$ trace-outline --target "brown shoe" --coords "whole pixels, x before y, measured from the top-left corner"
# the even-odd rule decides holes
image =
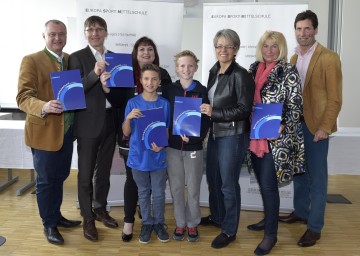
[[[101,221],[103,222],[105,226],[112,228],[117,228],[118,226],[118,224],[116,220],[110,216],[108,212],[107,211],[103,211],[103,212],[94,213],[96,214],[96,220]]]
[[[279,221],[282,222],[289,224],[296,223],[294,222],[298,222],[302,223],[307,224],[307,220],[299,217],[294,213],[296,212],[292,212],[292,213],[286,216],[279,216]]]
[[[95,225],[95,220],[84,220],[83,225],[83,229],[84,237],[91,241],[97,241],[98,239],[98,232]]]
[[[321,236],[321,233],[318,233],[313,231],[309,229],[307,229],[307,230],[304,234],[300,239],[298,242],[298,245],[302,247],[309,247],[315,245],[317,240],[319,240]]]

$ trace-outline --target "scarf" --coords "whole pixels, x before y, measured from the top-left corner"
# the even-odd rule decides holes
[[[257,69],[255,77],[255,85],[254,104],[258,103],[262,103],[261,96],[260,92],[266,82],[271,71],[276,64],[276,62],[274,61],[266,67],[266,66],[264,62],[260,62]],[[261,158],[263,157],[265,153],[269,153],[269,148],[268,141],[265,139],[251,139],[249,148],[251,152],[253,152],[257,157]]]

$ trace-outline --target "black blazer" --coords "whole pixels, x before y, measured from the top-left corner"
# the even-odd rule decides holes
[[[103,92],[101,83],[99,78],[94,71],[96,60],[89,46],[73,53],[69,57],[68,69],[70,70],[79,69],[81,74],[83,86],[84,86],[86,105],[86,109],[75,111],[74,130],[74,134],[76,137],[95,138],[99,135],[104,125],[106,112],[106,100],[105,93]]]

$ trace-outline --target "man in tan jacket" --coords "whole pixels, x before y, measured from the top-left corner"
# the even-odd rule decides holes
[[[63,108],[61,102],[54,99],[53,91],[50,78],[50,73],[67,69],[68,54],[62,51],[66,43],[67,35],[66,25],[62,22],[57,20],[49,20],[45,25],[43,36],[46,46],[43,50],[24,57],[21,64],[18,85],[18,93],[16,98],[19,108],[26,113],[25,132],[25,142],[27,146],[31,147],[33,157],[34,167],[37,173],[36,186],[36,194],[39,211],[44,227],[44,234],[49,242],[55,244],[63,244],[64,240],[57,228],[59,226],[68,228],[78,226],[82,222],[68,220],[63,217],[60,211],[63,195],[63,184],[70,172],[73,147],[73,134],[72,130],[73,116],[71,112],[63,112]]]
[[[329,135],[337,130],[337,118],[341,108],[342,102],[342,75],[340,58],[336,53],[324,47],[314,39],[318,31],[318,20],[316,14],[309,10],[298,14],[294,22],[295,34],[299,45],[296,49],[296,53],[291,59],[291,63],[296,64],[298,70],[302,80],[304,109],[302,127],[303,125],[305,151],[306,173],[294,176],[294,212],[288,216],[280,217],[280,221],[288,223],[301,222],[307,223],[307,230],[298,242],[299,246],[304,247],[313,246],[320,238],[322,229],[324,225],[324,220],[327,192],[328,174],[327,159],[329,144]]]

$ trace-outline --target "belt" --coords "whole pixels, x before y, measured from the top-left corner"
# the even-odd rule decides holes
[[[112,113],[112,108],[106,108],[106,113]]]

